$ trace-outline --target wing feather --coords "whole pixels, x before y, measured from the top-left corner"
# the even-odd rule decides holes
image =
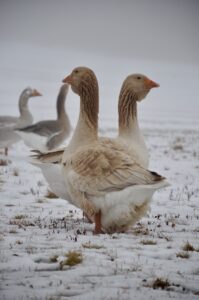
[[[126,152],[122,151],[114,144],[110,145],[110,140],[108,144],[103,142],[94,144],[93,146],[85,147],[81,147],[81,149],[71,156],[70,161],[63,162],[66,168],[70,168],[73,174],[71,184],[75,184],[76,188],[90,195],[121,190],[129,186],[133,185],[152,184],[164,179],[163,177],[154,172],[152,172],[143,168],[135,162],[132,157]]]
[[[32,157],[43,163],[49,163],[56,164],[61,163],[62,159],[62,158],[64,151],[65,150],[62,149],[58,150],[45,153],[43,153],[37,150],[32,150],[33,154],[34,153],[31,157]]]

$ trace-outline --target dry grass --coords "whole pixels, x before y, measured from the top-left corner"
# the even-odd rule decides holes
[[[183,258],[184,259],[188,259],[190,256],[188,252],[178,252],[176,255],[176,257]]]
[[[12,229],[10,229],[9,233],[14,234],[18,233],[18,231],[14,228]]]
[[[139,226],[135,227],[133,229],[132,228],[133,234],[138,235],[149,235],[149,229],[143,225],[141,223]]]
[[[52,199],[59,198],[56,194],[49,190],[48,190],[46,195],[44,196],[47,198]]]
[[[35,223],[30,220],[24,218],[27,216],[25,216],[17,215],[16,218],[10,220],[9,223],[10,225],[14,225],[19,227],[20,228],[24,227],[35,226]]]
[[[0,162],[0,166],[9,166],[7,165],[11,163],[11,161],[7,159],[2,159],[1,157]]]
[[[196,249],[192,246],[194,245],[192,245],[187,241],[183,247],[181,248],[185,251],[195,251]]]
[[[25,248],[25,249],[28,254],[35,254],[36,253],[38,249],[37,248],[32,246],[29,246]]]
[[[19,171],[16,169],[14,169],[13,172],[13,176],[17,176],[15,177],[19,176]]]
[[[157,278],[152,284],[152,288],[155,289],[160,289],[158,288],[164,289],[170,286],[170,284],[168,280],[167,279]]]
[[[99,249],[106,248],[104,246],[90,243],[89,241],[88,243],[86,243],[82,244],[82,247],[88,249]]]
[[[19,244],[23,244],[23,241],[19,240],[16,240],[15,243],[16,244],[21,245]]]
[[[158,243],[156,241],[152,240],[141,240],[140,243],[144,245],[155,245]]]
[[[0,159],[0,166],[7,166],[9,162],[7,161],[9,160]]]
[[[81,252],[73,251],[70,251],[64,255],[67,257],[65,260],[60,262],[60,270],[62,270],[64,266],[68,266],[71,267],[76,265],[82,263],[83,259],[82,254]]]
[[[183,149],[183,145],[179,144],[175,144],[177,145],[173,145],[172,149],[173,147],[173,150],[179,151],[178,150],[182,151]]]
[[[19,220],[24,219],[28,216],[21,214],[17,215],[13,218]]]
[[[58,261],[58,255],[54,255],[50,257],[50,262],[54,263]]]
[[[197,291],[193,293],[195,294],[193,295],[198,295],[199,297],[199,291]]]
[[[45,199],[39,198],[41,199],[37,199],[37,203],[46,203],[47,200]]]

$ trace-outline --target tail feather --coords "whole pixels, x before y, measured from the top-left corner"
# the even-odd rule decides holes
[[[64,153],[64,150],[62,149],[60,150],[55,151],[44,153],[43,153],[39,151],[34,151],[36,150],[32,151],[36,154],[31,155],[31,157],[40,161],[40,162],[47,163],[51,163],[56,164],[61,162],[63,153]]]
[[[165,177],[161,175],[156,172],[152,171],[150,171],[150,172],[153,177],[153,181],[158,182],[156,181],[161,181],[167,179]]]

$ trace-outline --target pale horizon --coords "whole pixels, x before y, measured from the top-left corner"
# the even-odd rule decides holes
[[[199,23],[199,1],[195,0],[187,1],[186,0],[160,1],[156,0],[126,1],[94,1],[88,0],[82,1],[46,0],[39,1],[21,0],[16,1],[10,0],[2,0],[0,4],[0,35],[1,43],[21,43],[33,45],[36,47],[61,48],[68,50],[75,50],[85,52],[90,52],[97,55],[118,56],[126,58],[157,60],[194,63],[199,63],[199,37],[198,33]]]

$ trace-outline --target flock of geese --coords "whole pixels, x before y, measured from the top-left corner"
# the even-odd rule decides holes
[[[114,138],[102,137],[98,136],[99,88],[95,73],[87,67],[77,67],[64,79],[57,98],[57,120],[42,121],[32,125],[33,118],[28,108],[29,97],[42,96],[37,90],[28,88],[23,91],[19,100],[20,118],[5,116],[0,117],[0,147],[5,149],[5,154],[8,154],[8,147],[22,138],[26,144],[33,149],[34,154],[30,162],[42,170],[44,176],[53,191],[58,197],[65,199],[78,208],[82,209],[89,221],[95,223],[94,234],[104,233],[124,232],[146,214],[150,207],[150,202],[155,191],[169,185],[165,177],[148,170],[149,156],[145,142],[139,127],[137,116],[137,103],[143,100],[152,88],[158,88],[158,84],[142,74],[129,75],[123,82],[119,96],[118,109],[118,136]],[[67,146],[63,149],[55,149],[69,136],[71,129],[70,122],[64,106],[70,84],[74,93],[80,97],[80,107],[79,118],[73,134]]]

